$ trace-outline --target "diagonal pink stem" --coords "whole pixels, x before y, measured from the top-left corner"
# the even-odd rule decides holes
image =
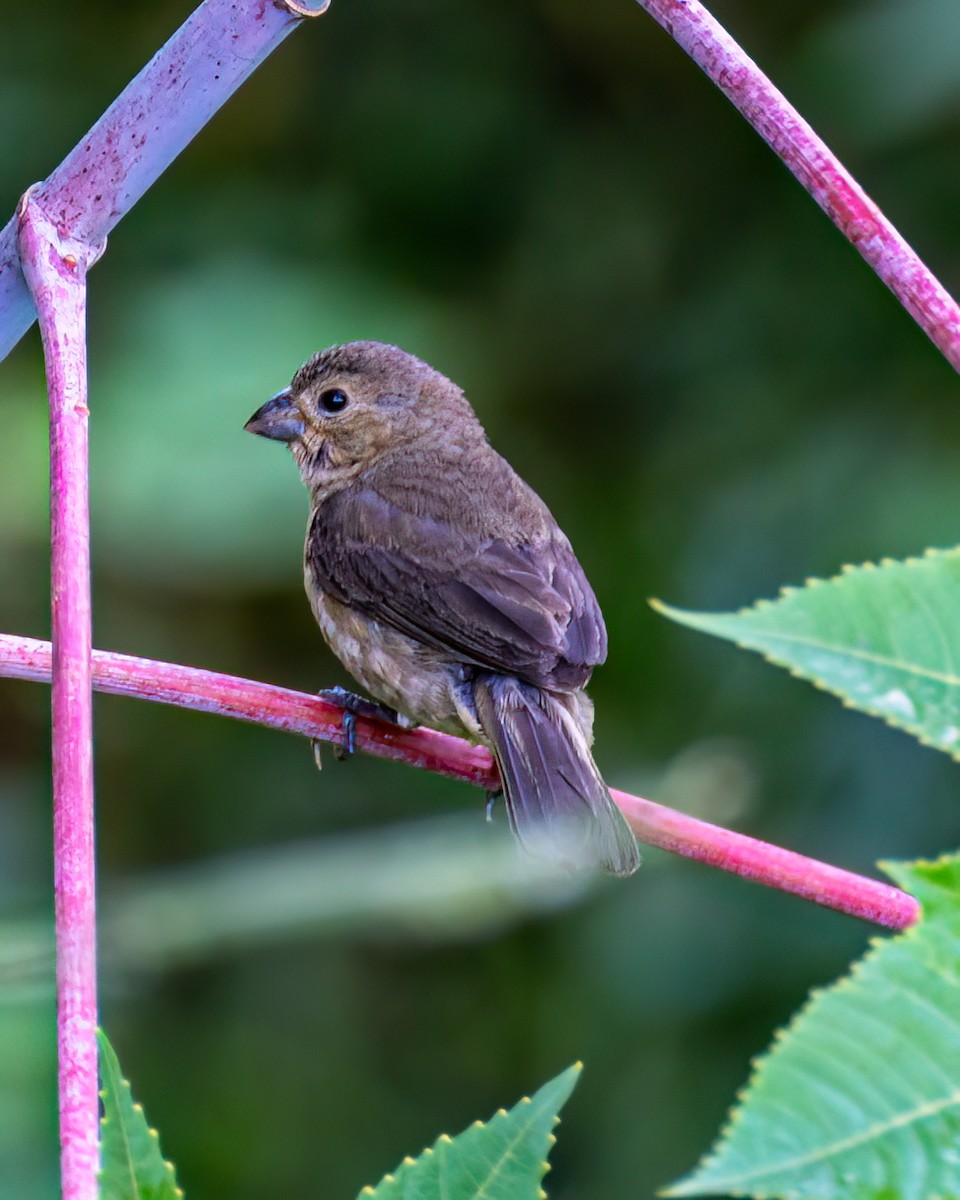
[[[62,1191],[64,1200],[96,1200],[98,1193],[98,1120],[96,954],[92,744],[91,623],[88,500],[85,314],[85,271],[96,256],[87,245],[61,238],[28,192],[19,209],[19,248],[24,274],[38,311],[45,356],[50,406],[50,431],[52,654],[52,727],[54,868],[57,957],[58,1043]]]
[[[670,852],[718,867],[752,881],[790,893],[824,906],[894,929],[905,929],[919,918],[920,906],[914,898],[896,888],[809,858],[797,853],[700,820],[612,788],[611,794],[640,839]]]
[[[627,793],[613,790],[612,794],[642,841],[892,929],[904,929],[919,919],[920,907],[914,898],[898,889],[711,824]],[[341,741],[342,710],[319,697],[214,672],[101,651],[93,651],[93,683],[98,690],[171,704],[244,720],[322,740]],[[454,737],[423,728],[404,730],[379,721],[357,718],[356,745],[367,753],[400,761],[493,790],[500,785],[489,751]],[[31,639],[0,634],[0,675],[41,682],[50,680],[50,644]]]
[[[252,72],[306,17],[321,15],[329,0],[300,4],[290,0],[203,0],[199,5],[38,189],[37,201],[59,226],[91,245],[100,244],[124,215]],[[6,356],[34,321],[34,306],[23,279],[16,246],[17,221],[15,217],[0,230],[0,359]]]
[[[821,139],[750,58],[698,0],[637,0],[711,79],[769,145],[847,239],[853,245],[956,370],[960,370],[960,310],[957,303]]]

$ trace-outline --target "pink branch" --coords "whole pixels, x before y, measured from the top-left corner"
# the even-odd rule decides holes
[[[204,0],[44,182],[38,186],[37,201],[60,226],[90,244],[98,244],[252,72],[305,18],[318,16],[327,8],[329,0],[305,4],[295,0]],[[17,252],[17,221],[15,216],[0,232],[0,359],[6,356],[34,321],[34,305],[23,278]]]
[[[19,249],[24,275],[38,311],[45,357],[50,406],[51,573],[53,655],[52,675],[53,824],[58,1016],[58,1048],[62,1188],[63,1200],[95,1200],[98,1195],[98,1120],[96,950],[92,741],[91,622],[88,505],[86,353],[85,336],[86,270],[99,253],[79,242],[62,238],[27,192],[19,208]]]
[[[637,0],[711,79],[767,143],[892,292],[956,370],[960,370],[960,308],[920,258],[806,122],[698,0]]]
[[[892,929],[906,929],[920,918],[920,906],[914,898],[896,888],[809,858],[799,854],[697,819],[612,788],[611,793],[640,839],[670,852],[718,867],[752,881],[798,896],[816,903]]]
[[[720,868],[757,882],[893,929],[904,929],[919,919],[920,907],[911,896],[889,885],[854,874],[713,825],[627,793],[616,791],[612,794],[642,841]],[[341,711],[324,699],[270,685],[193,668],[99,651],[93,651],[93,682],[97,690],[161,702],[237,718],[326,741],[341,740]],[[450,736],[426,729],[404,730],[379,721],[357,718],[356,745],[365,752],[423,768],[491,790],[498,787],[497,773],[487,750]],[[51,654],[49,643],[0,634],[0,675],[41,682],[49,681]]]

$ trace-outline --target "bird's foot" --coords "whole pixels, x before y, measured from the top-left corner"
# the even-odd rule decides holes
[[[485,818],[488,823],[492,822],[494,810],[497,801],[503,798],[503,791],[501,787],[500,789],[486,792]]]
[[[343,712],[342,725],[343,741],[335,744],[333,748],[335,758],[342,761],[353,755],[356,749],[356,720],[358,716],[380,720],[403,727],[411,727],[408,719],[391,707],[364,698],[339,686],[319,691],[317,695],[341,708]],[[320,764],[320,742],[314,739],[313,746],[314,757],[319,770]]]

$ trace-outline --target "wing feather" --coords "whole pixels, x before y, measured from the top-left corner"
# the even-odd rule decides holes
[[[308,571],[319,590],[461,660],[515,676],[527,682],[561,691],[581,688],[606,653],[606,634],[597,601],[568,542],[548,513],[537,538],[525,543],[471,529],[456,528],[435,517],[410,513],[372,489],[355,484],[322,502],[312,513],[305,551]]]

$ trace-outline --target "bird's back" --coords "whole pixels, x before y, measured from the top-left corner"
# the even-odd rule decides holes
[[[345,489],[316,506],[308,535],[307,554],[317,585],[343,602],[360,607],[370,615],[463,659],[561,692],[581,688],[606,654],[606,633],[597,600],[567,540],[542,500],[482,438],[432,440],[383,457]]]

